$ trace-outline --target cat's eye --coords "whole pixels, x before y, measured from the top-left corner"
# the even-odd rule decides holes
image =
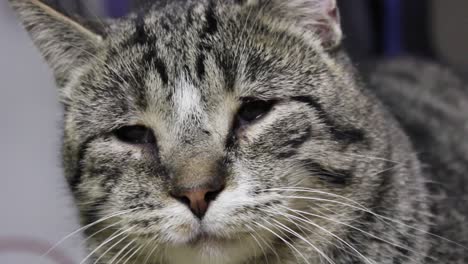
[[[252,99],[247,99],[249,100],[245,100],[240,109],[237,116],[239,121],[242,125],[248,124],[260,119],[270,112],[270,111],[273,107],[275,103],[275,101],[258,100]]]
[[[156,143],[156,139],[152,130],[152,129],[140,125],[137,125],[133,126],[125,126],[120,128],[115,131],[114,132],[115,136],[121,141],[130,144],[152,144]]]

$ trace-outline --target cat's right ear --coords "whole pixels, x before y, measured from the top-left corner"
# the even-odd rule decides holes
[[[267,21],[272,25],[288,28],[292,32],[299,35],[318,42],[327,50],[330,50],[340,46],[343,36],[340,23],[340,19],[337,0],[247,0],[246,5],[260,7],[261,12],[267,15]]]
[[[55,10],[39,0],[9,0],[10,4],[17,13],[23,25],[29,33],[34,42],[39,49],[50,66],[54,71],[55,75],[58,80],[67,80],[72,70],[84,64],[94,56],[102,44],[103,40],[102,36],[74,20]]]

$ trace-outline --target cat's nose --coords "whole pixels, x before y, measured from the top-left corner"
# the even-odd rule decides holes
[[[187,205],[195,216],[196,216],[200,219],[202,219],[206,213],[211,202],[215,200],[222,191],[224,187],[220,187],[216,188],[200,188],[187,190],[180,192],[175,193],[171,193],[172,196],[181,202]]]

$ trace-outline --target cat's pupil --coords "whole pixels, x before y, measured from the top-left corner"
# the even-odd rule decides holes
[[[240,109],[238,115],[239,120],[243,123],[250,123],[259,119],[265,116],[272,108],[275,102],[271,101],[257,100],[250,100],[246,102],[244,102],[244,103]]]
[[[156,141],[153,131],[149,128],[148,128],[144,126],[136,125],[134,126],[125,126],[116,130],[115,133],[116,136],[120,141],[131,144],[154,144]]]

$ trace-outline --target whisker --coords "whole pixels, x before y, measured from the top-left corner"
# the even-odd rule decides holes
[[[354,247],[350,244],[341,238],[326,229],[306,218],[302,218],[292,215],[293,214],[282,213],[278,211],[276,214],[279,214],[285,217],[290,217],[298,220],[316,227],[332,236],[337,239],[342,243],[349,247],[351,250],[358,254],[358,256],[362,258],[368,263],[375,264],[375,262],[370,260],[366,257]],[[283,206],[282,206],[283,208],[290,209]]]
[[[317,201],[328,202],[345,206],[350,207],[354,209],[363,211],[372,215],[376,217],[385,223],[390,224],[383,220],[386,220],[391,222],[408,228],[437,238],[447,242],[458,246],[468,251],[468,247],[444,237],[438,235],[409,225],[402,222],[376,213],[365,207],[361,206],[356,206],[349,204],[333,200],[326,199],[313,197],[295,196],[284,196],[283,198],[297,199],[301,199]],[[338,197],[338,195],[328,194],[333,196]],[[316,192],[326,194],[325,192]],[[341,197],[344,198],[346,197]]]
[[[104,241],[87,255],[79,264],[84,264],[88,258],[89,259],[92,256],[100,249],[107,244],[112,241],[124,234],[132,230],[133,228],[132,226],[131,228],[121,231],[116,235],[114,235]],[[119,231],[118,229],[117,233]],[[122,230],[121,228],[120,230]]]
[[[104,217],[94,222],[84,226],[80,228],[69,234],[60,240],[44,253],[41,257],[45,257],[49,254],[65,241],[71,237],[95,225],[101,223],[114,217],[120,216],[134,211],[138,209],[139,208],[135,208],[135,209],[121,211]]]
[[[261,235],[250,226],[248,225],[245,226],[250,229],[252,232],[257,234],[259,239],[262,240],[262,241],[276,257],[279,262],[280,262],[280,258],[278,254],[274,248],[266,241],[265,240]]]
[[[99,230],[92,234],[86,237],[83,242],[84,243],[100,233],[104,232],[105,230],[110,229],[113,227],[118,225],[122,223],[124,221],[118,221],[118,222],[108,225]]]
[[[101,259],[109,252],[115,247],[130,236],[130,234],[128,234],[118,241],[111,246],[105,251],[95,260],[93,264],[97,264],[99,261]]]
[[[268,258],[265,251],[263,247],[259,241],[253,233],[250,233],[250,235],[254,240],[259,247],[262,252],[263,255],[266,263],[269,264]],[[257,259],[256,252],[254,253],[255,255],[255,259]]]
[[[138,252],[144,248],[145,244],[143,244],[140,246],[135,250],[134,251],[125,261],[123,264],[127,264],[129,260],[133,258],[131,257],[134,257]]]
[[[158,249],[159,245],[160,244],[156,244],[150,252],[145,259],[144,264],[147,264],[149,260],[157,249]]]
[[[295,236],[303,241],[313,248],[317,253],[326,259],[328,263],[335,264],[335,262],[328,257],[325,253],[316,247],[316,246],[306,239],[301,235],[296,232],[285,225],[274,219],[271,220],[274,221],[280,229],[282,229],[287,232]]]
[[[289,208],[284,206],[280,206],[290,211],[303,215],[307,215],[319,218],[343,225],[350,228],[363,233],[375,239],[393,246],[406,250],[419,255],[423,255],[411,248],[401,245],[395,243],[379,237],[361,229],[346,223],[330,218],[303,211]]]
[[[144,244],[143,248],[142,248],[140,253],[136,258],[136,259],[140,259],[141,258],[143,253],[144,253],[144,249],[150,245],[153,241],[149,240],[145,243]]]
[[[255,235],[255,234],[259,234],[257,232],[253,230],[254,229],[247,225],[245,225],[251,228],[249,229],[253,232],[248,234],[254,239],[254,240],[259,247],[263,254],[266,264],[269,264],[268,257],[266,252],[262,245]],[[257,259],[257,257],[254,258]],[[256,253],[255,254],[256,256]]]
[[[301,258],[307,263],[310,264],[310,263],[300,251],[289,242],[275,232],[273,231],[269,228],[259,223],[257,223],[255,224],[262,228],[268,231],[285,243],[286,245],[297,253],[298,253]],[[297,257],[296,255],[293,256]]]
[[[121,258],[120,255],[125,252],[125,250],[131,246],[136,240],[137,239],[134,239],[127,244],[127,245],[120,249],[120,251],[111,259],[110,264],[113,264],[118,258],[118,261],[114,264],[118,264],[130,251],[127,251]]]

